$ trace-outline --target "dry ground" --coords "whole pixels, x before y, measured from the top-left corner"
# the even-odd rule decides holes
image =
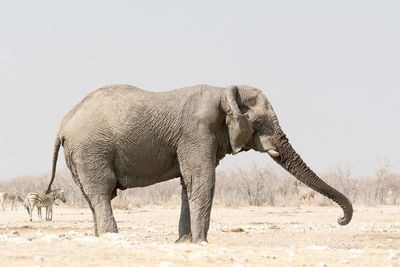
[[[54,206],[54,222],[38,221],[35,211],[33,222],[29,222],[27,212],[20,206],[18,211],[0,211],[0,266],[164,266],[347,266],[400,266],[400,206],[385,206],[373,208],[355,207],[353,221],[347,226],[339,226],[335,221],[341,213],[340,207],[321,207],[283,208],[261,207],[231,208],[213,207],[208,245],[174,244],[178,232],[179,206],[148,206],[134,209],[130,211],[115,210],[115,214],[120,230],[120,234],[107,234],[97,238],[93,236],[91,216],[88,208],[84,209],[68,208],[64,206]]]

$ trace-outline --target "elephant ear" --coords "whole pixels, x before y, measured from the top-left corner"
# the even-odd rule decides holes
[[[223,108],[226,113],[226,122],[229,133],[229,138],[233,153],[234,154],[238,153],[242,148],[250,139],[253,133],[253,129],[251,123],[247,114],[242,114],[237,103],[239,97],[238,90],[237,86],[229,86],[225,91],[225,104]]]

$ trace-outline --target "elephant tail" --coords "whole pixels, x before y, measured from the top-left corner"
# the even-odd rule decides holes
[[[56,171],[56,167],[60,146],[62,143],[62,142],[61,138],[57,137],[55,141],[53,153],[53,157],[52,168],[51,178],[50,182],[46,191],[46,194],[50,193],[51,189],[51,186],[54,180],[55,175]]]

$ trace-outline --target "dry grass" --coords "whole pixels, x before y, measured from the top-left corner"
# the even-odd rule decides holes
[[[246,169],[236,167],[232,172],[217,172],[214,205],[230,207],[257,206],[293,206],[303,205],[307,203],[299,203],[298,188],[296,190],[295,179],[278,167],[268,166],[261,167],[254,164]],[[390,171],[390,167],[381,164],[377,167],[374,177],[353,177],[350,168],[345,165],[339,165],[331,171],[321,175],[321,178],[345,194],[356,205],[374,206],[379,205],[397,205],[400,199],[400,175]],[[143,188],[135,188],[123,191],[118,191],[118,195],[113,201],[114,208],[127,210],[147,205],[159,204],[163,205],[180,203],[181,188],[179,178]],[[0,183],[0,191],[17,192],[24,194],[34,191],[42,192],[46,190],[49,179],[48,173],[37,176],[27,176],[19,177]],[[74,183],[68,170],[57,172],[53,188],[63,188],[66,192],[68,206],[85,207],[86,203],[79,189]],[[312,201],[312,205],[323,206],[333,205],[330,200],[316,193],[316,198]]]

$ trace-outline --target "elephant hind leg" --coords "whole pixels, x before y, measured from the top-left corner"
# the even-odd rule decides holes
[[[90,200],[94,208],[97,220],[96,220],[99,233],[108,233],[106,232],[114,233],[118,233],[118,229],[113,213],[111,205],[111,194],[94,194],[89,196]]]
[[[111,166],[105,162],[102,164],[96,161],[96,166],[82,160],[76,165],[76,175],[75,181],[79,186],[84,196],[87,201],[92,212],[95,230],[95,235],[97,236],[102,233],[111,232],[115,233],[118,232],[117,225],[113,215],[113,212],[111,206],[111,200],[117,183],[116,180],[116,176],[112,170]],[[100,169],[98,165],[102,166]]]
[[[79,187],[82,193],[82,194],[87,202],[90,209],[91,210],[94,224],[94,233],[97,238],[99,235],[97,224],[97,220],[95,210],[92,204],[90,199],[87,194],[86,194],[82,184],[79,179],[79,177],[75,174],[73,174],[74,180],[75,182]]]

